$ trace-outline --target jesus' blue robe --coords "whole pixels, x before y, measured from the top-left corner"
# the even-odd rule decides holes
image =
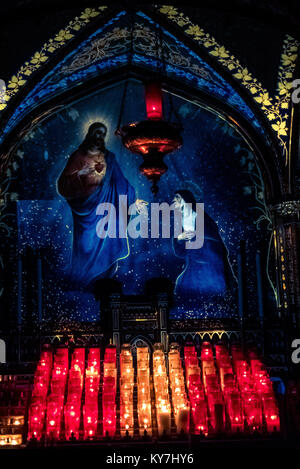
[[[128,206],[135,202],[135,191],[123,174],[113,154],[107,151],[106,156],[107,170],[102,182],[91,195],[86,198],[72,199],[67,200],[72,211],[73,221],[72,278],[82,286],[87,285],[102,276],[109,276],[109,271],[111,271],[118,261],[129,255],[129,246],[127,237],[119,237],[119,195],[127,195]],[[109,223],[116,223],[116,238],[107,237],[102,238],[97,235],[97,225],[102,217],[97,214],[97,207],[103,203],[108,203],[113,204],[116,210],[116,217],[114,221],[110,216],[107,227],[104,230],[110,231]]]

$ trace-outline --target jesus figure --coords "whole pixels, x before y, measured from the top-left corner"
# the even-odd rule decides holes
[[[100,217],[96,212],[97,206],[102,203],[112,203],[116,209],[116,219],[119,220],[119,195],[127,195],[128,206],[135,202],[135,191],[123,174],[113,154],[105,148],[105,138],[108,128],[102,123],[93,123],[89,128],[85,139],[76,151],[70,156],[64,169],[58,179],[57,184],[58,191],[66,200],[72,210],[73,222],[72,277],[82,285],[86,285],[103,276],[112,276],[118,265],[118,261],[129,255],[128,239],[123,237],[111,238],[107,236],[103,238],[98,237],[96,227]]]

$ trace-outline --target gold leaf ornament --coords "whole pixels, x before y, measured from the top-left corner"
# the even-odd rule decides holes
[[[292,86],[292,83],[290,82],[282,81],[284,82],[279,82],[278,86],[279,92],[280,95],[284,95],[288,93]]]
[[[75,36],[66,30],[61,30],[55,37],[54,39],[59,42],[66,42],[64,41],[68,40]]]
[[[245,82],[246,81],[250,81],[252,79],[251,75],[248,70],[247,68],[242,68],[244,69],[239,69],[241,70],[237,73],[233,76]]]
[[[288,55],[286,54],[282,54],[282,62],[284,66],[289,66],[294,64],[297,58],[297,54]]]
[[[287,129],[286,122],[280,121],[282,122],[278,121],[277,122],[276,124],[272,124],[272,128],[280,135],[282,136],[286,136],[287,134]]]
[[[31,60],[31,63],[34,64],[38,64],[44,62],[48,60],[48,58],[45,54],[38,52],[36,52]]]
[[[82,14],[81,14],[80,18],[86,20],[84,21],[88,21],[91,18],[95,17],[99,15],[99,12],[95,11],[97,10],[93,8],[86,8]]]
[[[283,153],[287,159],[287,150],[286,139],[289,130],[287,125],[289,116],[285,114],[283,116],[283,111],[289,108],[290,97],[292,90],[291,83],[294,75],[299,47],[299,42],[288,34],[283,41],[283,48],[278,76],[278,91],[274,98],[274,103],[269,93],[257,79],[251,75],[247,68],[242,66],[237,58],[229,53],[224,46],[217,42],[215,38],[206,32],[198,25],[193,23],[189,17],[185,16],[185,20],[187,20],[187,26],[183,31],[193,38],[197,43],[206,48],[211,55],[215,57],[218,62],[229,70],[236,79],[240,81],[253,98],[259,105],[270,122],[277,118],[281,119],[272,125],[272,130],[276,132],[278,140],[283,149]],[[166,6],[158,6],[159,13],[165,14],[172,21],[178,24],[177,18],[180,14],[177,8]]]
[[[45,62],[48,60],[50,54],[54,52],[64,45],[67,40],[71,39],[75,35],[71,32],[77,31],[86,25],[93,17],[97,16],[108,7],[104,5],[95,8],[87,8],[81,13],[81,17],[77,17],[73,20],[63,29],[58,32],[54,38],[49,39],[43,46],[40,51],[36,52],[31,58],[29,62],[26,62],[19,70],[17,74],[12,77],[8,83],[5,98],[0,104],[0,111],[4,110],[7,106],[7,102],[12,98],[27,81],[25,78],[29,76],[41,66]]]
[[[222,58],[228,58],[229,56],[229,55],[226,50],[224,46],[220,46],[218,47],[214,47],[216,48],[212,51],[211,52],[212,55]]]
[[[192,35],[196,38],[198,38],[204,36],[205,34],[202,28],[201,28],[197,25],[192,25],[194,26],[189,26],[187,30],[185,32],[190,35]]]
[[[256,101],[264,106],[271,106],[271,101],[268,92],[262,92],[264,93],[260,93],[259,96],[257,96],[254,98]]]
[[[15,75],[14,75],[9,82],[7,86],[12,89],[18,88],[22,86],[26,83],[26,80],[23,79]]]
[[[281,108],[284,109],[288,109],[289,107],[289,105],[287,101],[283,101],[281,104]]]
[[[166,6],[162,6],[159,11],[163,14],[167,15],[169,17],[175,16],[179,13],[178,12],[177,8],[176,8],[172,6],[164,5]]]

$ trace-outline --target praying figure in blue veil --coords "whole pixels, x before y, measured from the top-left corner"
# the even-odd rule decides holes
[[[119,196],[127,196],[126,214],[128,211],[128,207],[135,202],[135,191],[123,174],[116,160],[115,155],[105,148],[105,137],[108,129],[101,123],[94,123],[89,127],[88,132],[84,140],[77,150],[70,156],[57,182],[57,190],[66,200],[71,209],[73,218],[73,241],[71,277],[82,286],[87,285],[104,276],[111,277],[117,269],[119,261],[129,256],[129,246],[127,236],[119,236],[119,230],[125,230],[120,225],[123,217],[119,217]],[[97,211],[98,204],[111,204],[115,209],[114,217],[108,216],[106,232],[116,231],[116,237],[104,236],[99,236],[99,215]],[[127,226],[127,218],[125,222]]]
[[[200,307],[199,299],[207,296],[211,298],[215,295],[222,295],[230,285],[230,278],[232,274],[228,259],[226,248],[219,233],[217,224],[212,220],[208,214],[204,212],[204,242],[202,247],[198,249],[188,249],[188,243],[193,241],[196,235],[196,223],[197,219],[196,202],[195,198],[191,191],[187,190],[178,190],[175,195],[173,202],[176,209],[180,209],[182,214],[182,231],[178,236],[173,238],[173,248],[176,256],[184,259],[184,267],[181,273],[177,278],[175,288],[175,295],[182,299],[197,300]]]

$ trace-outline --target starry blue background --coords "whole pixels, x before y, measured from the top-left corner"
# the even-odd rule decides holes
[[[106,147],[115,154],[122,171],[136,191],[136,196],[149,202],[153,201],[150,185],[146,178],[139,173],[140,157],[129,152],[123,147],[119,138],[114,135],[118,120],[124,84],[118,84],[72,104],[35,127],[21,142],[18,151],[22,157],[18,171],[19,189],[18,214],[18,247],[23,252],[28,246],[43,251],[43,318],[56,319],[71,318],[75,320],[92,321],[99,318],[99,306],[90,292],[76,289],[70,284],[67,274],[71,258],[72,236],[72,218],[70,208],[62,197],[57,194],[56,182],[70,155],[81,143],[90,124],[95,121],[104,122],[108,128]],[[254,253],[262,240],[268,240],[270,234],[263,223],[258,229],[255,222],[260,217],[263,206],[263,195],[261,183],[253,154],[241,136],[220,117],[178,97],[173,97],[173,104],[179,115],[184,128],[183,135],[184,144],[180,150],[166,157],[165,161],[170,170],[160,180],[157,202],[171,202],[177,189],[190,189],[199,201],[204,201],[206,211],[215,221],[228,252],[233,271],[237,277],[237,257],[240,239],[247,239],[247,254],[249,271],[248,286],[251,291],[250,308],[256,309]],[[164,276],[174,281],[183,269],[182,260],[174,256],[170,239],[138,239],[130,242],[130,257],[120,262],[117,278],[122,282],[124,294],[142,294],[147,279]],[[138,121],[145,118],[144,91],[142,84],[133,80],[129,82],[122,123]],[[204,305],[199,305],[199,311],[175,309],[172,314],[177,317],[213,316],[218,317],[237,316],[237,300],[233,295],[220,304],[216,304],[207,312]],[[169,100],[165,98],[165,114],[169,113]]]

